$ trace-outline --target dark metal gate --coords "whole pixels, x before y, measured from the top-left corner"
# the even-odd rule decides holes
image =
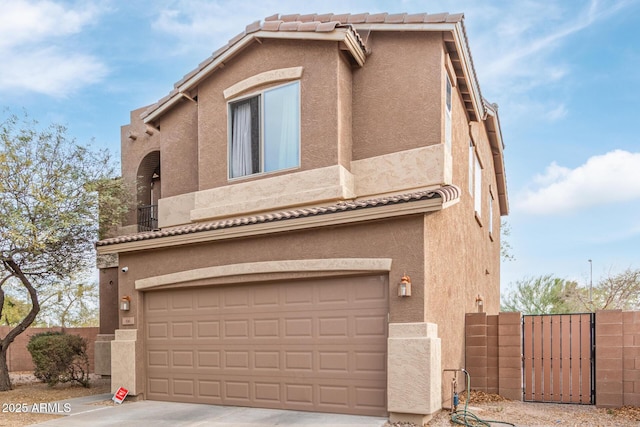
[[[587,404],[595,404],[595,316],[592,312],[585,314],[539,315],[523,315],[523,367],[524,401]]]

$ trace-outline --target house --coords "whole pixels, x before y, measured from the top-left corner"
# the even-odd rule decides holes
[[[442,383],[442,369],[464,367],[464,313],[499,310],[500,216],[508,213],[502,137],[496,107],[482,98],[470,53],[462,14],[366,14],[272,16],[250,25],[176,83],[173,90],[155,104],[131,112],[131,123],[122,127],[122,177],[132,184],[131,215],[117,234],[97,243],[103,289],[117,289],[115,339],[110,343],[112,383],[146,399],[389,416],[395,420],[424,420],[441,408],[449,386]]]

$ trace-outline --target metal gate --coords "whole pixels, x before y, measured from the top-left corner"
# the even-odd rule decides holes
[[[523,315],[523,367],[524,401],[587,404],[595,404],[595,316],[592,312],[585,314],[539,315]]]

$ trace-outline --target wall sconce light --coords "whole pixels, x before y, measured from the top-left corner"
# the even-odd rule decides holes
[[[129,311],[130,309],[130,298],[129,296],[125,296],[121,298],[120,305],[120,310],[123,311]]]
[[[411,296],[411,288],[412,286],[410,277],[405,274],[402,278],[401,281],[398,286],[398,296],[401,297],[407,297]]]
[[[477,304],[477,309],[479,313],[482,313],[484,310],[483,301],[484,303],[482,296],[479,294],[478,294],[475,300],[476,306]]]

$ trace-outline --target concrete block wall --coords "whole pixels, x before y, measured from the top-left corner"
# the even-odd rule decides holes
[[[29,328],[17,337],[9,347],[7,354],[7,364],[10,372],[34,371],[34,367],[31,356],[27,348],[28,343],[31,337],[36,334],[48,331],[64,331],[69,334],[79,335],[83,337],[87,340],[87,352],[89,357],[90,367],[90,372],[94,372],[94,343],[99,330],[99,327],[73,328],[65,328],[56,327],[52,328]],[[0,326],[0,337],[4,338],[12,328],[7,326]]]
[[[488,373],[490,368],[493,372],[498,370],[498,364],[496,359],[489,360],[487,356],[488,348],[488,318],[498,317],[496,316],[489,316],[485,313],[466,313],[465,332],[465,368],[469,374],[471,379],[471,389],[484,391],[488,392]]]
[[[640,406],[640,312],[622,312],[623,328],[623,352],[622,357],[623,403],[624,406]],[[598,358],[595,362],[598,363]]]
[[[520,313],[501,313],[497,315],[488,315],[484,313],[468,313],[466,317],[466,368],[471,378],[471,389],[478,390],[501,395],[512,400],[522,400],[522,330]]]
[[[520,313],[500,313],[498,316],[498,350],[499,394],[504,397],[513,400],[523,400],[522,367],[522,330],[521,317]]]
[[[603,407],[640,406],[640,312],[624,312],[620,310],[596,312],[596,406]]]

